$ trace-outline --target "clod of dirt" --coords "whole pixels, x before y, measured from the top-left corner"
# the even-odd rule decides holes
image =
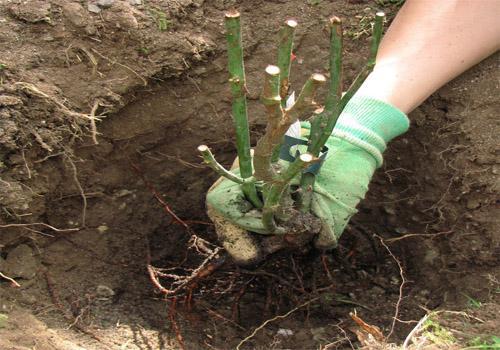
[[[30,279],[34,278],[39,267],[39,262],[34,256],[32,248],[25,244],[21,244],[12,250],[4,261],[0,260],[0,270],[4,272],[7,275],[13,278],[17,278]]]
[[[33,0],[29,1],[24,1],[20,4],[12,5],[9,10],[14,18],[30,23],[44,22],[50,22],[50,12],[51,4],[45,1],[37,0]]]
[[[29,191],[25,191],[19,182],[10,182],[3,180],[0,183],[0,201],[2,205],[13,210],[25,210],[29,208],[29,206],[33,199],[33,194]],[[0,142],[4,139],[2,133],[3,123],[0,123]]]
[[[135,15],[141,15],[127,3],[120,2],[108,7],[110,11],[103,12],[103,16],[105,20],[111,23],[114,23],[116,27],[125,30],[134,29],[138,29],[138,22]],[[98,1],[98,5],[103,8],[99,3]]]
[[[69,2],[63,4],[62,7],[64,15],[68,20],[71,23],[76,27],[84,27],[88,25],[89,19],[89,15],[80,4],[76,3]]]
[[[22,100],[19,98],[14,96],[2,95],[0,97],[0,107],[14,106],[17,105],[22,104]]]

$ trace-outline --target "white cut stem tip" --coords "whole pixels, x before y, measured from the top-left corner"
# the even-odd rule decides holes
[[[286,25],[292,28],[295,28],[298,24],[298,22],[297,21],[293,19],[290,19],[285,22]]]
[[[326,82],[326,77],[322,74],[318,73],[314,73],[312,76],[312,79],[317,82],[321,83]]]
[[[225,13],[225,17],[228,18],[238,18],[240,17],[240,13],[239,12],[234,10],[235,11],[230,11]]]
[[[338,25],[342,23],[341,19],[338,17],[334,16],[329,19],[331,25]]]
[[[199,145],[197,148],[199,152],[205,152],[209,150],[209,147],[206,145]]]
[[[377,12],[376,15],[378,17],[385,17],[385,13],[381,11],[379,12]]]
[[[301,154],[300,157],[301,161],[302,161],[306,163],[308,163],[312,161],[314,157],[313,156],[312,154],[308,153],[303,153],[305,154]]]
[[[279,67],[272,65],[268,65],[265,70],[266,73],[273,76],[278,75],[279,75],[280,71]]]

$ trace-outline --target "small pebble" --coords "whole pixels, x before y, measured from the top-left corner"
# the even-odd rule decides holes
[[[129,4],[132,5],[140,5],[142,4],[142,0],[129,0]]]
[[[103,285],[98,285],[96,288],[96,294],[100,297],[107,298],[111,297],[115,295],[115,293],[110,287]]]
[[[8,316],[4,314],[0,313],[0,328],[2,328],[6,327],[8,319]]]
[[[97,228],[97,229],[99,233],[104,233],[109,230],[108,226],[104,225],[102,225]]]
[[[101,8],[95,4],[91,3],[89,3],[87,7],[88,11],[94,13],[98,14],[99,13],[101,12]]]
[[[101,8],[105,9],[109,8],[114,4],[115,0],[97,0],[97,5]]]
[[[277,332],[276,334],[282,336],[292,336],[294,334],[292,330],[290,329],[280,328]]]

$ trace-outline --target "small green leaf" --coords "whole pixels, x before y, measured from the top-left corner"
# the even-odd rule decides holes
[[[0,313],[0,328],[4,328],[6,326],[8,318],[8,316],[4,314]]]

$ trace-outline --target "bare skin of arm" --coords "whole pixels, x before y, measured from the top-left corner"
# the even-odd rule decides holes
[[[407,0],[399,12],[385,35],[380,47],[375,68],[358,92],[391,104],[405,113],[409,113],[439,88],[466,70],[500,49],[500,0]]]

